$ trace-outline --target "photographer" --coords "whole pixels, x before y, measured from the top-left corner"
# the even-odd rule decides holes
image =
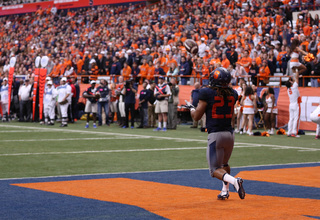
[[[127,80],[123,89],[122,88],[122,93],[124,96],[125,108],[125,112],[126,116],[125,125],[121,128],[128,128],[129,126],[129,112],[130,110],[131,118],[131,128],[134,128],[134,124],[135,104],[135,95],[137,91],[137,87],[134,84],[132,79],[128,80]]]
[[[176,79],[172,78],[170,82],[168,84],[172,93],[168,100],[168,129],[175,129],[177,128],[177,124],[178,116],[177,107],[179,103],[179,87],[177,84]]]
[[[100,81],[100,85],[97,89],[97,91],[100,95],[100,97],[98,100],[98,111],[99,121],[98,125],[100,126],[103,124],[102,121],[102,108],[104,109],[105,115],[105,119],[106,123],[109,127],[110,124],[109,119],[109,103],[111,91],[108,86],[108,82],[106,80],[102,79]]]
[[[143,87],[143,88],[140,92],[139,96],[139,100],[140,116],[141,122],[139,127],[137,128],[144,128],[148,127],[148,104],[150,93],[148,92],[147,85],[148,85],[147,81],[144,81],[142,85]]]

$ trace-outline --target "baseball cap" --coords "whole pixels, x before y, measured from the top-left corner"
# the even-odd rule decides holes
[[[4,80],[3,81],[5,81],[5,80],[8,81],[7,77],[6,77],[2,79]]]
[[[48,85],[52,85],[52,81],[51,80],[47,82]]]
[[[159,76],[159,79],[163,79],[164,81],[165,77],[163,76]]]
[[[50,77],[46,77],[46,80],[51,80],[51,78]]]
[[[89,83],[92,84],[96,84],[96,82],[97,81],[93,80]]]
[[[61,81],[67,81],[67,78],[66,77],[62,77]]]

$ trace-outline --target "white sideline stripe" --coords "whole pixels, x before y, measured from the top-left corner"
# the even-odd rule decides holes
[[[116,153],[137,152],[141,152],[162,151],[169,151],[190,150],[200,150],[208,148],[206,147],[188,147],[186,148],[165,148],[145,149],[135,149],[115,150],[107,150],[87,151],[82,151],[62,152],[48,152],[28,153],[22,153],[4,154],[0,154],[0,157],[13,156],[23,156],[44,155],[52,155],[73,154],[80,154],[101,153]],[[320,149],[309,148],[293,147],[287,147],[281,148],[283,147],[275,148],[272,144],[272,149],[297,149],[300,151],[319,151]],[[243,148],[264,147],[264,145],[260,146],[245,146],[235,145],[235,148]],[[115,139],[113,138],[100,138],[103,139]],[[124,138],[119,138],[122,139],[126,139]],[[60,139],[63,140],[65,139]],[[35,140],[38,141],[40,140]]]
[[[53,131],[68,132],[82,133],[91,134],[96,134],[113,135],[118,136],[133,137],[148,138],[159,139],[174,140],[191,141],[207,143],[207,140],[200,139],[196,139],[178,138],[171,137],[155,136],[142,135],[132,134],[115,133],[109,132],[89,131],[77,130],[58,128],[41,128],[41,129]],[[11,127],[25,129],[34,129],[39,130],[39,128],[26,126],[8,125],[0,125],[0,127]]]
[[[43,141],[67,141],[84,140],[99,140],[122,139],[139,139],[136,137],[112,137],[106,138],[100,137],[102,138],[73,138],[55,139],[32,139],[18,140],[20,139],[14,140],[1,140],[1,142],[26,142]]]
[[[74,130],[70,129],[48,128],[41,128],[41,129],[53,131],[60,131],[65,132],[63,131],[79,133],[96,134],[113,135],[117,136],[134,137],[144,138],[163,139],[170,140],[185,141],[192,141],[196,142],[207,143],[207,140],[194,139],[178,138],[171,137],[155,136],[140,135],[132,134],[128,134],[116,133],[108,132],[88,131]],[[310,148],[298,147],[290,146],[270,145],[263,144],[247,143],[235,142],[236,146],[238,144],[249,145],[257,147],[274,147],[274,149],[295,149],[305,151],[319,151],[320,149],[316,148]],[[38,130],[39,128],[27,126],[7,125],[0,125],[0,127],[11,127],[25,129],[34,129]]]
[[[6,154],[0,154],[0,158],[2,156],[17,156],[36,155],[46,155],[65,154],[78,154],[97,153],[112,153],[131,152],[139,152],[158,151],[167,151],[186,150],[193,150],[206,149],[206,147],[190,147],[188,148],[168,148],[150,149],[136,149],[118,150],[110,150],[92,151],[83,151],[65,152],[48,152],[30,153],[24,153]]]
[[[295,149],[299,151],[320,151],[320,148],[313,148],[301,147],[287,146],[273,145],[263,144],[259,144],[245,143],[237,142],[234,144],[242,144],[251,146],[260,147],[271,147],[273,149],[277,149],[275,150],[282,149]]]
[[[193,169],[184,169],[168,170],[148,171],[143,171],[127,172],[107,173],[103,173],[83,174],[66,175],[52,176],[32,177],[8,178],[0,178],[0,181],[13,180],[35,179],[57,178],[74,177],[96,176],[103,175],[111,175],[128,174],[132,174],[151,173],[167,172],[184,171],[188,171],[205,170],[209,168],[195,168]],[[298,165],[319,163],[320,166],[320,161],[315,161],[317,162],[313,162],[293,163],[276,164],[256,165],[242,166],[234,167],[231,168],[246,168],[265,167],[279,166],[286,165]]]
[[[34,132],[48,132],[50,131],[39,130],[41,129],[37,130],[30,130],[32,131],[28,130],[12,130],[4,131],[0,131],[0,133],[19,133]]]

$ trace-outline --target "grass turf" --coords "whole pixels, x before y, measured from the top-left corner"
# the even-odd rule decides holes
[[[14,122],[0,125],[0,138],[1,142],[0,149],[0,165],[1,169],[0,178],[10,178],[67,175],[105,173],[164,170],[187,169],[207,168],[206,155],[206,147],[207,133],[202,133],[197,129],[191,129],[185,125],[179,126],[177,130],[170,130],[166,132],[155,132],[151,129],[122,129],[115,125],[85,129],[84,122],[81,121],[66,128],[59,128],[57,123],[54,127],[42,126],[32,123],[20,123]],[[240,166],[312,162],[318,162],[320,157],[319,140],[315,140],[313,136],[306,135],[299,138],[289,138],[285,136],[275,135],[268,137],[259,137],[236,134],[234,151],[230,160],[230,166]]]

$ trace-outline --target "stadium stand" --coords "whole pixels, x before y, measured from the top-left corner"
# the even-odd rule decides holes
[[[283,58],[293,38],[300,38],[308,51],[308,45],[313,45],[315,55],[319,55],[319,17],[312,18],[307,10],[303,10],[299,15],[297,21],[292,21],[293,4],[289,1],[278,1],[272,2],[264,0],[256,1],[186,1],[163,1],[159,3],[138,9],[135,5],[119,6],[102,6],[69,10],[58,10],[56,14],[51,11],[52,7],[40,8],[33,14],[0,17],[0,21],[3,25],[0,30],[1,40],[0,71],[3,76],[7,75],[9,58],[13,55],[17,56],[16,75],[27,75],[31,77],[34,70],[34,60],[37,55],[47,55],[51,58],[48,67],[48,74],[57,78],[70,74],[76,74],[80,76],[97,75],[109,75],[112,68],[113,57],[117,57],[123,69],[124,62],[129,62],[130,68],[135,61],[139,67],[142,63],[143,59],[152,60],[155,65],[159,62],[166,75],[170,69],[171,59],[175,60],[179,69],[182,56],[186,56],[190,72],[182,74],[189,79],[188,84],[206,77],[206,72],[205,62],[209,62],[209,70],[226,63],[222,59],[222,54],[226,53],[227,57],[231,64],[228,68],[233,69],[238,60],[245,67],[246,75],[235,77],[243,77],[249,81],[256,76],[251,76],[249,71],[252,59],[256,60],[259,66],[263,59],[267,59],[270,72],[270,79],[267,85],[276,86],[280,85],[286,78],[281,76],[288,75]],[[183,43],[188,38],[193,38],[199,45],[199,55],[192,57],[186,53]],[[304,75],[310,77],[312,66]],[[249,58],[243,58],[246,50],[249,54]],[[308,85],[310,78],[306,78],[304,84]],[[75,72],[67,71],[71,66]],[[236,57],[231,47],[235,47]]]

